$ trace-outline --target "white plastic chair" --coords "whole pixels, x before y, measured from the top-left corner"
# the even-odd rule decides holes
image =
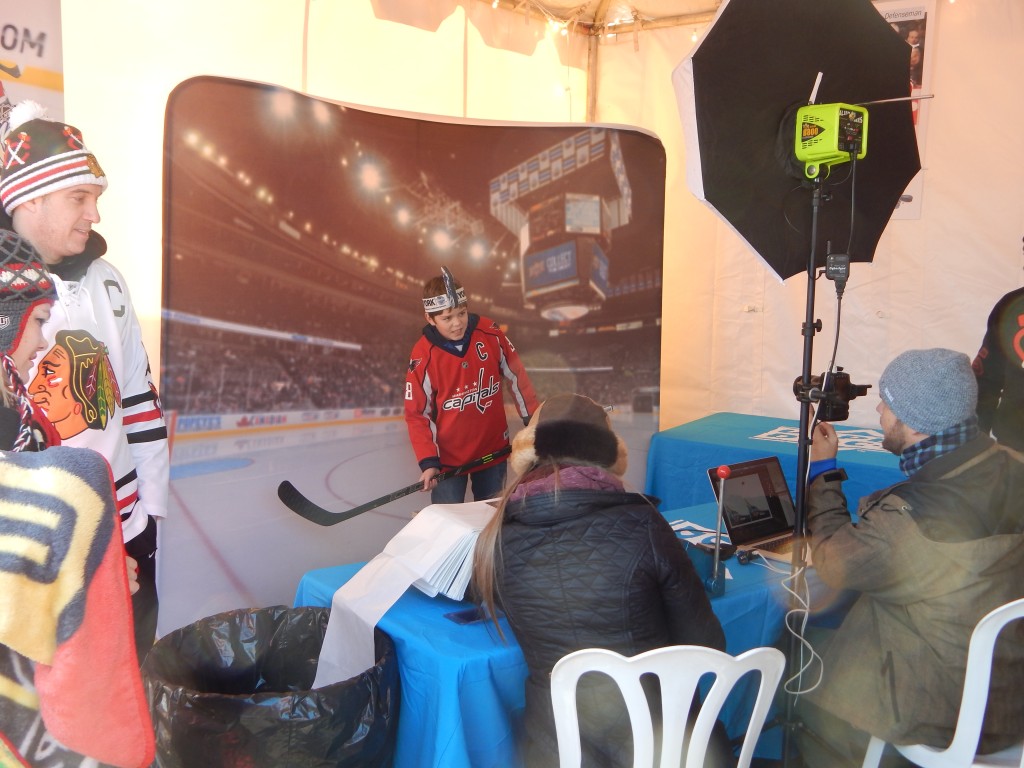
[[[643,674],[656,674],[660,681],[663,717],[661,768],[680,768],[687,726],[687,718],[701,677],[711,672],[715,678],[695,721],[686,751],[685,766],[702,766],[713,726],[726,699],[738,679],[752,670],[760,673],[760,684],[737,766],[747,768],[785,666],[785,654],[774,648],[756,648],[735,656],[702,646],[670,646],[627,657],[606,649],[585,649],[568,654],[556,663],[551,673],[551,692],[561,768],[579,768],[582,759],[576,699],[577,681],[586,672],[601,672],[611,677],[621,689],[629,714],[633,735],[635,768],[648,768],[654,764],[655,746],[654,729],[648,701],[639,680]]]
[[[957,722],[952,741],[945,750],[923,745],[892,745],[905,757],[923,768],[955,768],[1013,766],[1024,768],[1024,744],[1011,747],[999,752],[987,755],[976,755],[988,697],[994,648],[997,637],[1006,624],[1024,617],[1024,599],[1018,599],[992,610],[980,620],[973,631],[969,644],[964,688]],[[877,768],[886,741],[872,736],[861,768]]]

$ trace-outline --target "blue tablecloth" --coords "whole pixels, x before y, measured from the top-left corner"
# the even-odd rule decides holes
[[[503,618],[501,623],[507,642],[502,641],[491,621],[460,625],[446,618],[445,614],[473,607],[470,603],[454,601],[440,595],[432,599],[411,586],[376,625],[391,636],[395,643],[401,679],[401,698],[394,768],[509,768],[519,765],[516,731],[521,723],[525,699],[526,664],[517,641]],[[302,577],[297,589],[294,606],[330,606],[335,591],[362,567],[363,562],[309,571]]]
[[[799,423],[795,420],[727,413],[719,413],[652,435],[648,457],[645,492],[661,499],[661,511],[677,509],[714,501],[714,494],[706,472],[708,468],[777,454],[795,499]],[[882,430],[847,426],[841,423],[834,423],[840,442],[838,461],[850,477],[843,485],[852,511],[861,497],[903,479],[897,457],[881,449]]]
[[[402,686],[395,768],[513,768],[520,765],[515,736],[521,723],[527,670],[520,648],[504,620],[501,624],[508,642],[504,644],[490,622],[460,626],[446,618],[444,614],[472,607],[443,597],[430,598],[410,587],[377,624],[395,640]],[[712,599],[712,605],[725,630],[728,652],[735,654],[760,645],[773,645],[780,635],[788,600],[780,581],[782,576],[757,565],[739,566],[733,558],[725,563],[732,578],[726,580],[725,594]],[[363,566],[359,563],[309,571],[301,578],[294,605],[330,606],[334,592]],[[674,510],[663,513],[670,522],[682,519],[713,526],[717,507],[709,503],[690,510]],[[732,737],[745,731],[747,714],[739,703],[722,717]],[[759,754],[778,754],[777,745],[769,739]]]

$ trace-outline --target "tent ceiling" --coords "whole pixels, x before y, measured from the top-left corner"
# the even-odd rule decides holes
[[[380,18],[412,25],[422,29],[433,30],[460,5],[467,6],[473,13],[489,10],[488,6],[523,14],[531,18],[568,23],[575,33],[587,35],[608,32],[624,33],[668,26],[709,23],[712,19],[722,0],[484,0],[483,0],[371,0],[376,16]]]
[[[663,27],[693,24],[706,24],[712,21],[723,0],[412,0],[371,0],[378,17],[410,24],[426,29],[435,28],[437,23],[450,14],[457,4],[487,5],[521,13],[533,17],[572,24],[575,32],[584,34],[625,33]]]
[[[670,24],[691,23],[708,20],[720,4],[719,0],[593,0],[581,3],[577,0],[531,0],[528,4],[537,8],[543,13],[558,19],[573,20],[598,29],[608,25],[637,24],[644,26],[654,23],[660,26]],[[525,5],[513,1],[512,5]]]

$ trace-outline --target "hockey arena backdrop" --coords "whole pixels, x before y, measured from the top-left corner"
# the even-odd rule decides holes
[[[162,571],[173,568],[173,589],[184,594],[197,547],[208,553],[218,573],[197,576],[188,614],[160,619],[165,629],[210,612],[242,605],[290,602],[291,578],[312,567],[370,559],[429,497],[419,493],[325,530],[291,514],[276,497],[277,484],[289,479],[312,501],[342,511],[415,482],[419,475],[403,421],[404,378],[410,351],[423,326],[422,283],[446,265],[466,288],[471,311],[497,319],[516,346],[541,397],[572,390],[614,407],[611,418],[631,449],[630,485],[642,490],[649,436],[658,429],[661,329],[665,152],[659,140],[641,131],[579,124],[568,126],[444,122],[354,108],[262,84],[203,76],[180,84],[168,101],[165,136],[165,235],[161,395],[172,429],[172,510],[164,530]],[[265,566],[294,535],[292,573],[283,579],[264,577]],[[209,594],[220,581],[225,594],[195,606],[194,594]]]

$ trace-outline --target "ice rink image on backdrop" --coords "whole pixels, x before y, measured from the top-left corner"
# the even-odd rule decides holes
[[[345,510],[415,482],[416,470],[403,419],[394,418],[304,429],[270,428],[238,435],[196,436],[174,441],[169,515],[161,530],[161,605],[159,633],[163,634],[214,613],[235,608],[291,604],[301,575],[310,569],[370,560],[418,510],[429,503],[429,494],[415,493],[331,527],[319,527],[288,510],[277,498],[277,484],[288,479],[311,500],[331,510]],[[630,466],[625,479],[630,488],[643,491],[649,439],[656,426],[657,410],[633,413],[629,403],[611,412],[613,427],[628,445]]]

